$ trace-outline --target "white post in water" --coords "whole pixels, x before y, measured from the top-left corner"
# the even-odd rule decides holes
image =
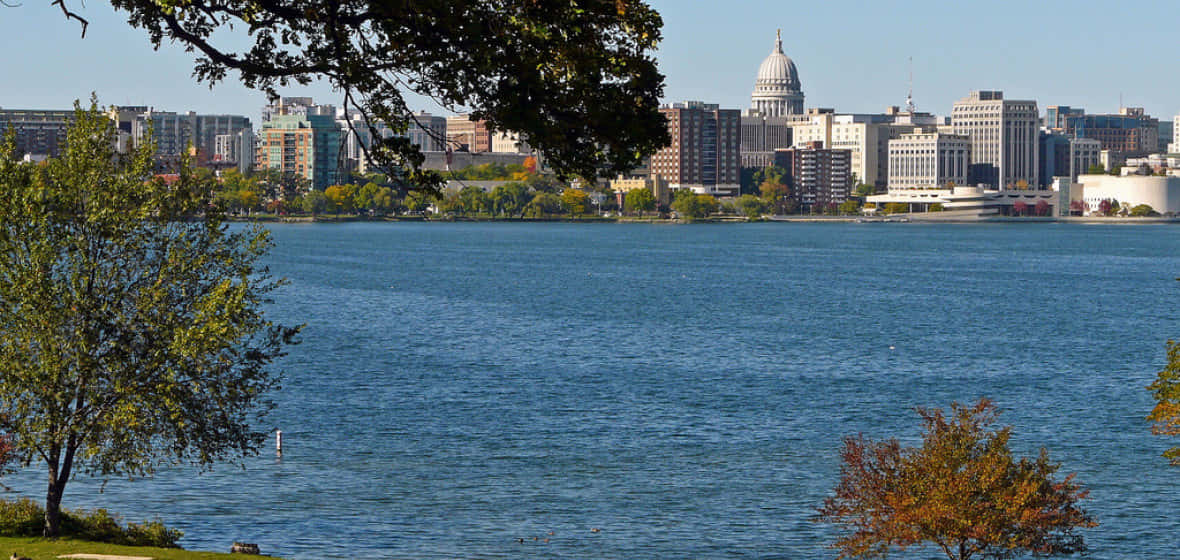
[[[282,437],[282,431],[277,429],[276,434],[276,454],[280,456],[282,455],[282,444],[283,446]]]

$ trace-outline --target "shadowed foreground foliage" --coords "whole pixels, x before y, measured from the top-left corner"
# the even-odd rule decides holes
[[[875,443],[861,435],[845,438],[840,483],[819,510],[819,520],[839,525],[843,533],[833,544],[841,558],[884,558],[891,550],[926,544],[937,546],[950,560],[1005,559],[1027,554],[1046,556],[1086,551],[1084,539],[1076,530],[1097,526],[1095,519],[1076,504],[1088,494],[1070,475],[1059,481],[1052,478],[1059,466],[1050,462],[1044,448],[1036,459],[1014,458],[1008,446],[1012,427],[992,428],[999,414],[994,404],[984,398],[971,407],[954,403],[948,418],[941,409],[917,409],[926,428],[921,447],[904,447],[895,439]]]

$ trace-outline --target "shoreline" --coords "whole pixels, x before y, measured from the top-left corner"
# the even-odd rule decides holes
[[[738,216],[727,216],[689,220],[665,218],[615,217],[579,217],[512,218],[458,217],[432,219],[421,216],[274,216],[268,215],[246,216],[227,216],[225,221],[244,223],[313,223],[320,224],[364,222],[419,223],[583,223],[648,224],[803,223],[910,223],[931,224],[1046,223],[1132,225],[1143,224],[1180,224],[1180,217],[1083,217],[997,216],[977,218],[947,218],[925,214],[899,214],[888,216],[875,217],[853,216],[767,216],[756,220]]]

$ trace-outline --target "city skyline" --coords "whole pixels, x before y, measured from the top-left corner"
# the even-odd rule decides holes
[[[728,108],[747,109],[759,63],[773,50],[776,29],[783,29],[783,50],[797,64],[808,107],[830,107],[848,113],[880,112],[890,105],[903,105],[908,88],[908,58],[913,57],[913,91],[918,110],[947,115],[953,103],[972,90],[1003,90],[1014,98],[1037,100],[1041,110],[1050,105],[1082,106],[1090,113],[1114,113],[1121,106],[1143,107],[1152,115],[1165,118],[1180,111],[1170,92],[1180,89],[1180,77],[1150,70],[1154,54],[1166,52],[1167,17],[1144,17],[1132,26],[1108,26],[1093,10],[1095,3],[1043,3],[1030,5],[1006,2],[983,9],[921,1],[902,6],[829,3],[806,6],[807,12],[767,0],[749,0],[722,12],[713,5],[654,0],[649,3],[664,15],[664,40],[656,56],[667,79],[664,101],[701,100]],[[192,56],[173,44],[153,52],[143,31],[130,28],[108,5],[94,4],[81,9],[91,23],[84,40],[76,22],[66,20],[54,6],[30,3],[4,10],[0,23],[0,47],[19,55],[0,61],[0,71],[8,78],[0,108],[63,108],[95,91],[103,104],[152,106],[164,110],[255,115],[265,102],[265,95],[241,86],[232,74],[211,91],[191,79]],[[340,96],[323,83],[282,89],[282,95],[314,97],[326,103],[337,103]],[[1122,11],[1161,16],[1177,8],[1162,2],[1138,2]],[[408,94],[410,109],[444,113],[432,100]],[[988,31],[969,33],[963,26],[969,17],[971,29]],[[53,37],[55,41],[37,44],[41,37]]]

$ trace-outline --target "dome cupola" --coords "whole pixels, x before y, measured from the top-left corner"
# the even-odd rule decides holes
[[[759,68],[752,97],[752,109],[760,112],[764,115],[775,117],[803,113],[803,95],[797,69],[794,63],[784,52],[782,47],[781,30],[777,30],[774,49],[770,55],[764,59]]]

